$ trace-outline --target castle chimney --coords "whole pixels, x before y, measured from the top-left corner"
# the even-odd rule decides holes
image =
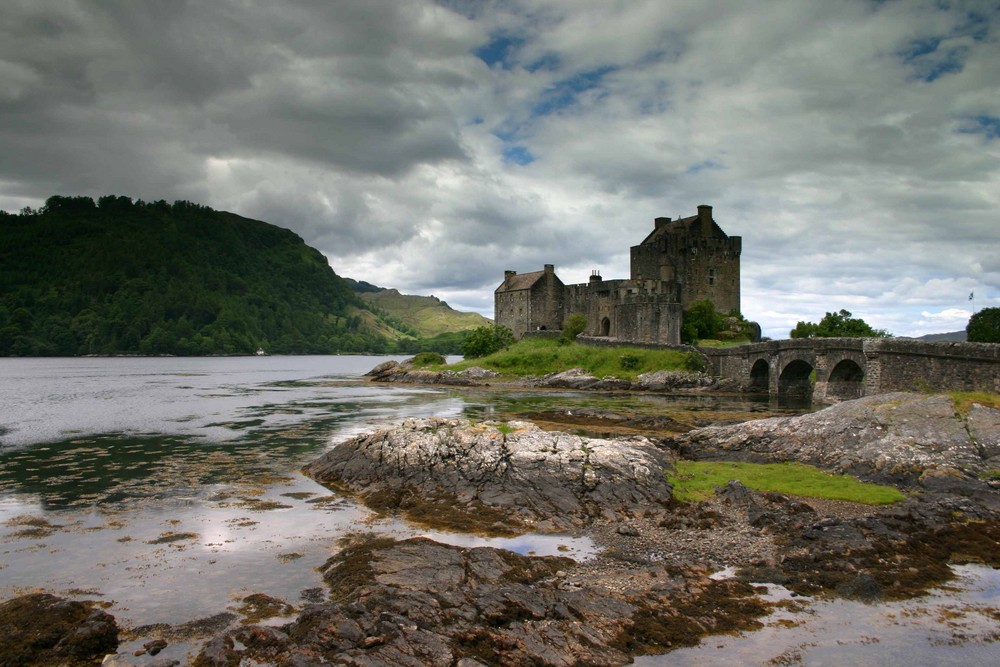
[[[699,221],[702,235],[706,236],[710,235],[713,227],[712,212],[712,206],[706,205],[699,205],[697,208]]]
[[[554,273],[554,265],[552,264],[546,264],[545,263],[544,268],[545,273],[549,274]]]
[[[654,221],[654,229],[658,230],[670,223],[671,219],[670,217],[657,217]]]
[[[509,285],[510,279],[516,275],[516,271],[510,270],[505,270],[504,275],[504,281],[505,285]]]
[[[590,278],[590,283],[602,282],[602,277],[598,270],[592,270]]]

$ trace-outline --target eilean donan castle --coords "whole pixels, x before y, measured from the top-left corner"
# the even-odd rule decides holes
[[[522,274],[506,270],[503,283],[495,290],[495,322],[510,328],[518,339],[528,332],[560,329],[564,320],[574,313],[583,313],[588,320],[583,335],[608,337],[624,341],[665,344],[679,344],[682,312],[693,302],[708,299],[718,312],[726,313],[740,310],[740,269],[741,237],[727,235],[713,219],[711,206],[701,205],[696,216],[673,220],[663,217],[655,219],[654,228],[640,244],[631,247],[631,274],[629,279],[604,280],[596,271],[585,284],[565,285],[556,274],[553,265],[545,265],[544,270]]]

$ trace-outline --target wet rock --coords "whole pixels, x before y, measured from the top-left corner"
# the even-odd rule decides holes
[[[564,388],[578,390],[619,391],[633,390],[644,391],[660,391],[721,389],[735,392],[743,388],[737,382],[732,380],[718,380],[703,373],[688,371],[658,371],[642,374],[632,381],[610,376],[599,378],[580,368],[574,368],[566,371],[554,372],[541,377],[527,376],[517,380],[519,386],[551,388]],[[430,384],[474,385],[501,376],[498,372],[476,366],[462,371],[433,371],[418,369],[408,362],[387,361],[376,366],[365,375],[377,382],[388,382]]]
[[[155,656],[160,652],[168,645],[167,641],[160,639],[156,639],[143,644],[143,648],[147,651],[149,655]]]
[[[565,388],[581,390],[590,388],[598,383],[599,379],[580,368],[574,368],[566,371],[547,374],[533,383],[540,387]]]
[[[610,440],[587,438],[565,433],[545,431],[527,422],[485,423],[432,418],[407,420],[400,425],[350,439],[305,468],[304,472],[320,482],[354,491],[373,508],[386,511],[401,511],[412,519],[456,529],[492,532],[530,527],[537,530],[558,531],[584,526],[596,517],[621,519],[662,508],[670,499],[670,486],[663,473],[671,464],[671,456],[644,437]]]
[[[192,667],[236,667],[240,664],[241,656],[235,649],[235,643],[231,636],[225,635],[215,637],[206,642],[192,663]]]
[[[369,536],[356,538],[321,568],[333,601],[308,607],[286,629],[289,643],[283,648],[262,650],[247,644],[241,658],[269,664],[313,666],[331,664],[368,665],[563,665],[622,665],[630,663],[632,651],[646,652],[666,628],[691,644],[707,630],[750,628],[765,607],[748,599],[753,591],[739,582],[713,582],[691,570],[686,573],[697,585],[688,586],[661,565],[646,564],[629,579],[633,585],[624,593],[581,580],[568,587],[560,576],[572,576],[575,565],[571,559],[556,557],[535,558],[488,547],[465,549],[418,538],[398,542]],[[684,618],[673,618],[671,608],[674,603],[698,612]],[[665,619],[650,624],[649,616]],[[679,596],[667,601],[669,592]]]
[[[673,371],[661,370],[639,375],[632,388],[650,391],[672,391],[680,389],[711,388],[717,384],[711,377],[701,373],[686,371]]]
[[[872,576],[864,573],[859,573],[856,577],[837,587],[837,592],[844,597],[858,599],[869,602],[878,600],[882,597],[883,592],[881,587]]]
[[[476,366],[474,366],[462,371],[450,373],[454,377],[464,378],[474,380],[479,380],[495,378],[500,376],[500,373],[496,371]]]
[[[958,415],[948,396],[905,393],[889,393],[843,402],[812,414],[758,420],[731,426],[715,426],[696,429],[675,439],[672,444],[685,456],[698,459],[732,459],[762,462],[794,460],[814,465],[834,472],[851,474],[868,480],[899,485],[913,485],[942,491],[985,487],[974,478],[990,468],[995,445],[1000,441],[1000,411],[979,406],[966,417]]]
[[[500,376],[498,372],[478,367],[471,367],[462,371],[434,371],[415,367],[409,360],[402,362],[388,361],[377,365],[365,375],[376,382],[387,382],[421,384],[471,385]]]
[[[388,377],[401,366],[398,361],[390,360],[377,365],[364,375],[367,377],[371,377],[376,380],[380,380]]]
[[[43,592],[19,597],[0,604],[0,665],[92,664],[114,651],[118,645],[118,628],[112,615],[92,607],[90,603],[66,600]]]

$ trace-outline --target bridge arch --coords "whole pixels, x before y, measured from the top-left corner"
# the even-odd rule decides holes
[[[770,385],[770,365],[767,359],[763,358],[759,358],[753,364],[750,371],[750,380],[749,387],[750,391],[768,392]]]
[[[834,366],[829,375],[826,392],[828,398],[843,400],[847,400],[861,397],[864,393],[864,369],[855,361],[851,359],[843,359]]]
[[[814,368],[809,362],[801,359],[794,359],[783,368],[778,378],[778,398],[812,400],[812,375]]]

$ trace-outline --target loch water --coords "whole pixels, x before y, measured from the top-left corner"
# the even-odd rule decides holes
[[[410,417],[505,418],[523,412],[600,409],[656,414],[672,411],[726,411],[725,401],[737,402],[733,409],[749,413],[761,406],[750,399],[709,396],[603,395],[584,392],[481,391],[368,383],[360,376],[387,357],[344,356],[265,356],[261,357],[0,359],[0,601],[37,589],[77,599],[100,600],[125,628],[157,623],[179,624],[239,608],[240,599],[260,592],[297,605],[317,594],[323,583],[317,568],[338,549],[338,539],[351,532],[372,531],[400,537],[427,535],[439,541],[463,545],[491,545],[531,554],[559,554],[585,560],[593,555],[595,546],[585,536],[541,535],[491,539],[426,530],[398,520],[378,518],[364,508],[303,476],[299,469],[347,437]],[[747,646],[725,640],[712,656],[693,654],[689,663],[735,661]],[[878,643],[859,640],[851,659],[861,664]],[[985,578],[996,589],[995,571],[983,569],[965,576]],[[892,631],[908,642],[904,623],[895,623]],[[800,664],[829,664],[829,653],[812,652],[824,659]],[[953,604],[966,604],[960,587]],[[971,589],[991,586],[976,579]],[[808,612],[830,618],[835,611]],[[920,625],[912,632],[928,634]]]

